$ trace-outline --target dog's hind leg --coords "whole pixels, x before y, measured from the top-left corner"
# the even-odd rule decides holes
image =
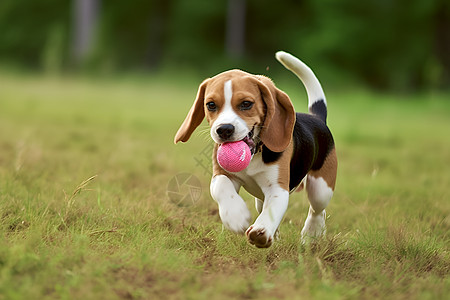
[[[302,242],[307,243],[308,239],[322,236],[326,232],[325,222],[326,214],[325,210],[333,195],[335,185],[337,170],[337,160],[334,148],[328,155],[324,162],[323,166],[318,170],[310,171],[307,176],[306,185],[306,189],[310,205],[308,215],[301,233]]]

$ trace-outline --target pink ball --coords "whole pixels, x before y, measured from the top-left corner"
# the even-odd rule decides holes
[[[249,146],[245,142],[241,141],[235,142],[230,142],[220,145],[217,151],[217,160],[220,166],[227,171],[232,172],[239,172],[245,169],[249,165],[251,158],[251,152]]]

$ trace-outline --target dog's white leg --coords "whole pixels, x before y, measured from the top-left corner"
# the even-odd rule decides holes
[[[321,177],[316,177],[308,175],[306,183],[306,189],[308,196],[310,204],[308,215],[301,233],[302,240],[303,244],[307,242],[309,238],[319,237],[325,233],[326,229],[325,224],[325,220],[326,214],[325,209],[331,199],[333,195],[333,191],[328,185],[326,181]]]
[[[264,201],[260,199],[255,197],[255,206],[258,213],[258,214],[262,214],[261,213],[263,209],[263,205]],[[278,228],[274,234],[274,239],[277,240],[281,237],[280,236],[279,230]]]
[[[251,215],[245,203],[238,193],[240,186],[240,184],[223,175],[217,175],[211,180],[210,191],[213,198],[219,205],[219,215],[225,227],[230,230],[237,233],[244,233],[250,223]]]
[[[263,190],[265,197],[261,213],[252,226],[250,226],[246,232],[249,242],[260,248],[269,247],[272,243],[275,235],[285,213],[288,205],[289,195],[288,191],[285,190],[278,186],[271,185],[273,186]]]

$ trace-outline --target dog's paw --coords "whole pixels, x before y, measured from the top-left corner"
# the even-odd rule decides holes
[[[273,239],[273,237],[268,234],[266,229],[264,227],[260,227],[253,225],[247,229],[246,234],[247,237],[249,242],[259,248],[267,248],[271,246]]]
[[[225,207],[219,207],[219,214],[223,224],[227,229],[231,231],[242,235],[249,226],[251,218],[250,212],[243,201],[242,205],[237,205]]]
[[[322,211],[322,213],[315,215],[309,214],[305,222],[305,224],[301,232],[301,242],[304,244],[308,244],[309,242],[322,236],[326,233],[325,219],[326,215],[325,211]]]

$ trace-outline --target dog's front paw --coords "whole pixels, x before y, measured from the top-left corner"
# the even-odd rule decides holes
[[[242,205],[237,205],[237,203],[233,206],[223,207],[219,207],[219,214],[223,224],[227,229],[236,233],[243,234],[248,227],[250,223],[251,217],[250,213],[247,207],[243,201]]]
[[[252,225],[247,229],[246,234],[247,237],[249,242],[259,248],[267,248],[271,246],[273,240],[272,236],[268,234],[267,230],[263,227],[255,226],[257,225]]]

